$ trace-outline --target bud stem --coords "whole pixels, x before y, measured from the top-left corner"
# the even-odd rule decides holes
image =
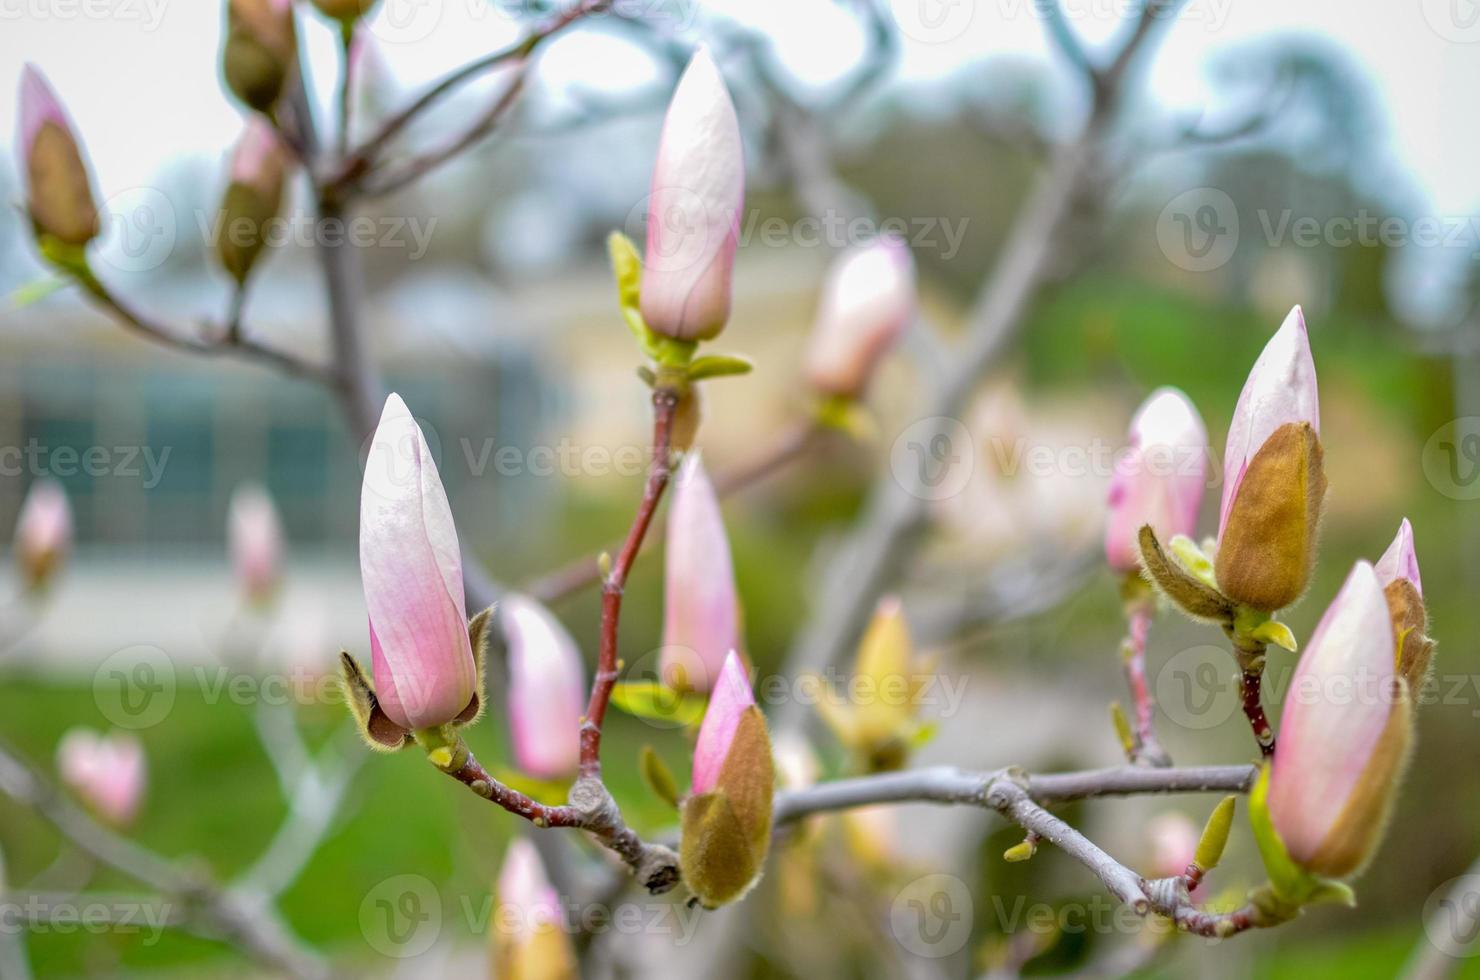
[[[1154,701],[1148,688],[1145,670],[1145,655],[1152,614],[1152,603],[1140,598],[1127,602],[1126,613],[1128,632],[1122,649],[1124,668],[1134,710],[1135,751],[1131,762],[1156,767],[1171,766],[1171,759],[1159,742],[1154,729]]]

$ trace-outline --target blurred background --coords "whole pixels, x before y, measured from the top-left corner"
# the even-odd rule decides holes
[[[1129,966],[1108,958],[1147,941],[1122,922],[1036,924],[1031,909],[1094,909],[1099,884],[1052,848],[1024,867],[997,858],[1015,838],[983,814],[904,806],[858,826],[820,825],[819,871],[795,876],[786,857],[747,905],[695,921],[693,937],[605,935],[618,965],[674,976],[964,976],[1138,971],[1144,976],[1393,977],[1424,938],[1423,914],[1480,853],[1480,625],[1470,604],[1480,592],[1480,136],[1470,103],[1480,81],[1480,19],[1464,0],[1365,7],[1313,0],[1277,8],[1194,0],[1159,21],[1024,318],[969,400],[967,478],[929,506],[926,539],[895,576],[917,643],[964,692],[916,761],[1040,770],[1114,764],[1119,753],[1104,706],[1122,694],[1118,591],[1099,553],[1111,457],[1139,400],[1163,383],[1184,388],[1205,416],[1216,457],[1246,370],[1293,303],[1303,305],[1318,366],[1330,491],[1320,567],[1308,598],[1284,617],[1304,639],[1355,560],[1381,555],[1404,516],[1412,520],[1438,653],[1406,792],[1354,910],[1315,909],[1294,925],[1217,944],[1180,938]],[[694,44],[709,43],[736,98],[749,170],[731,322],[718,346],[754,359],[753,375],[707,385],[701,445],[710,472],[734,471],[808,415],[800,360],[829,262],[882,228],[903,234],[920,269],[921,323],[887,364],[871,399],[872,435],[828,438],[725,503],[750,655],[763,675],[783,668],[840,541],[941,378],[1024,202],[1094,109],[1066,29],[1098,60],[1123,42],[1133,3],[1017,2],[658,0],[583,21],[543,47],[515,113],[475,150],[411,188],[367,205],[365,330],[371,353],[431,438],[463,540],[502,584],[522,585],[621,536],[640,490],[649,411],[602,248],[612,228],[639,237],[663,107]],[[272,894],[290,930],[355,976],[480,971],[488,891],[514,820],[450,786],[417,759],[340,748],[344,710],[318,681],[340,648],[368,654],[355,548],[360,449],[326,392],[258,366],[164,350],[127,333],[42,266],[21,209],[0,216],[0,527],[11,528],[34,481],[59,481],[75,514],[76,553],[42,597],[11,583],[0,632],[0,737],[43,772],[69,727],[132,728],[145,745],[150,785],[131,835],[222,883],[252,870],[299,805],[263,733],[263,701],[293,717],[339,795],[304,836],[307,854]],[[221,5],[177,0],[100,0],[95,4],[1,3],[0,77],[13,86],[25,61],[45,70],[85,143],[106,228],[93,254],[98,275],[153,316],[187,330],[226,311],[230,284],[209,256],[208,229],[242,117],[220,83]],[[551,8],[526,2],[387,0],[360,29],[355,139],[450,69],[513,41]],[[1250,748],[1216,632],[1163,615],[1152,629],[1149,666],[1166,747],[1181,764],[1247,762]],[[178,930],[74,929],[36,922],[21,938],[35,976],[271,976],[228,946]],[[286,206],[289,233],[254,280],[245,315],[253,334],[311,359],[329,354],[306,183]],[[0,796],[1,888],[126,895],[135,884],[72,854],[49,823]],[[245,607],[226,554],[227,501],[249,480],[270,491],[289,541],[284,586],[270,607]],[[929,874],[948,874],[966,890],[962,942],[924,955],[888,927],[891,903]],[[1151,860],[1153,817],[1178,810],[1201,822],[1212,800],[1181,798],[1076,805],[1066,815],[1128,864]],[[650,742],[683,774],[689,750],[681,734],[620,715],[608,750],[613,787],[640,828],[660,833],[669,819],[636,779],[637,748]],[[434,938],[413,952],[367,924],[366,910],[403,874],[441,903]],[[659,646],[662,565],[654,548],[629,587],[622,641],[631,660]],[[334,31],[306,13],[299,25],[316,101],[328,114],[338,69]],[[447,100],[406,139],[433,144],[499,93],[498,72]],[[120,710],[117,677],[144,663],[170,694],[145,720]],[[594,662],[598,603],[589,589],[551,605]],[[1256,884],[1258,860],[1242,819],[1218,888]],[[24,196],[11,141],[0,163],[4,198]],[[480,757],[503,753],[496,716],[474,734]],[[1277,655],[1267,682],[1277,706],[1295,658]],[[815,731],[825,771],[837,772],[841,751]],[[0,134],[15,132],[15,104],[0,99]]]

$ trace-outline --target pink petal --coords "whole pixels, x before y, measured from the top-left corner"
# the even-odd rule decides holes
[[[711,696],[696,742],[691,780],[693,793],[697,795],[709,792],[714,788],[742,716],[746,709],[755,705],[749,679],[737,653],[731,651],[727,657]]]
[[[1405,516],[1394,540],[1375,566],[1379,580],[1384,587],[1396,580],[1403,579],[1409,580],[1422,596],[1422,588],[1418,562],[1414,544],[1412,526]]]
[[[557,779],[573,774],[579,762],[579,728],[585,709],[585,689],[581,657],[575,641],[547,609],[523,595],[510,595],[501,603],[501,620],[508,645],[509,684],[507,697],[514,753],[519,769],[543,779]]]
[[[73,130],[62,105],[44,76],[33,64],[26,63],[22,70],[19,99],[20,103],[18,145],[22,154],[28,153],[36,137],[45,125],[52,124],[72,134]]]
[[[496,915],[494,921],[517,942],[531,938],[540,927],[546,925],[563,926],[559,896],[548,878],[536,848],[530,840],[521,837],[511,841],[506,851],[497,886],[498,898],[509,914]]]
[[[698,691],[708,690],[729,652],[739,648],[738,605],[731,556],[719,503],[697,453],[687,458],[675,484],[669,512],[665,576],[665,617],[662,674],[669,683],[675,683],[674,669],[682,666],[688,685]]]
[[[1194,406],[1181,391],[1170,387],[1158,389],[1145,401],[1131,422],[1128,452],[1118,457],[1108,497],[1109,516],[1105,542],[1107,562],[1117,571],[1131,571],[1139,566],[1138,534],[1142,525],[1150,524],[1164,544],[1177,534],[1193,536],[1206,480],[1208,453],[1206,430]]]
[[[476,675],[467,628],[458,541],[448,501],[423,434],[398,395],[389,395],[367,458],[361,497],[360,562],[373,646],[380,651],[374,662],[377,692],[390,718],[409,729],[445,724],[462,711],[473,697]]]
[[[236,576],[244,591],[251,598],[260,599],[270,595],[278,583],[283,550],[283,532],[276,508],[266,490],[257,484],[244,484],[233,492],[229,506],[228,529],[229,548]]]
[[[1286,697],[1271,774],[1269,808],[1275,826],[1293,858],[1306,861],[1318,851],[1358,783],[1387,724],[1392,708],[1395,671],[1394,641],[1387,603],[1373,565],[1359,561],[1319,624],[1299,662]]]
[[[70,505],[65,492],[59,483],[49,478],[42,478],[33,483],[23,503],[18,516],[16,530],[16,546],[24,561],[45,560],[70,553],[73,536],[73,521]]]
[[[680,339],[703,339],[716,335],[729,316],[732,272],[744,195],[744,159],[738,120],[724,80],[706,47],[698,48],[678,84],[666,115],[651,185],[641,303],[643,318],[654,331]]]
[[[231,157],[230,181],[253,187],[265,196],[271,196],[281,181],[284,149],[276,131],[262,116],[254,114],[248,119]]]
[[[1220,538],[1240,482],[1249,462],[1273,432],[1289,422],[1309,422],[1318,434],[1320,428],[1317,378],[1303,314],[1299,306],[1295,306],[1257,359],[1238,400],[1226,443],[1224,461],[1224,482],[1220,512]]]

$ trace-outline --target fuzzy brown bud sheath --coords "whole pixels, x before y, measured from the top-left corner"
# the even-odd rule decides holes
[[[81,248],[99,233],[99,223],[88,171],[81,149],[63,107],[38,69],[28,64],[23,69],[20,90],[20,128],[18,144],[27,191],[26,205],[37,236],[49,236],[66,245]]]
[[[775,779],[771,748],[764,718],[756,706],[747,676],[737,654],[729,653],[702,724],[695,748],[691,796],[683,803],[680,865],[683,881],[702,905],[712,909],[742,898],[759,878],[770,845],[774,783]]]
[[[1225,455],[1225,478],[1215,573],[1220,591],[1237,603],[1270,613],[1291,604],[1305,591],[1314,564],[1319,524],[1326,487],[1320,439],[1316,376],[1302,313],[1296,306],[1260,355],[1241,393],[1230,429]]]
[[[1376,564],[1375,568],[1383,588],[1393,626],[1399,672],[1412,690],[1417,690],[1425,680],[1435,644],[1428,634],[1428,624],[1417,557],[1414,545],[1412,527],[1405,517],[1393,542]]]

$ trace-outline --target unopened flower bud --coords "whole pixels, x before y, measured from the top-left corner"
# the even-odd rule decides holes
[[[227,27],[222,54],[223,74],[228,87],[245,105],[260,112],[271,113],[288,80],[296,70],[297,54],[296,30],[291,0],[229,0],[227,8]]]
[[[1379,844],[1407,756],[1411,729],[1408,692],[1395,667],[1393,632],[1383,588],[1372,565],[1358,561],[1313,634],[1294,674],[1284,708],[1277,746],[1269,775],[1267,802],[1268,816],[1291,861],[1307,872],[1327,878],[1341,878],[1360,870]]]
[[[1156,816],[1148,823],[1147,828],[1152,847],[1151,876],[1161,878],[1182,876],[1195,859],[1200,837],[1199,830],[1191,818],[1181,812],[1166,812]]]
[[[507,642],[509,675],[507,701],[515,762],[522,771],[542,779],[559,780],[575,774],[579,760],[579,730],[585,707],[582,663],[579,650],[573,638],[547,609],[523,595],[510,595],[501,602],[501,622]]]
[[[271,498],[262,486],[255,484],[245,484],[234,491],[229,504],[228,527],[228,542],[234,571],[243,595],[253,604],[261,606],[270,602],[275,595],[280,582],[282,558],[284,547],[282,526]]]
[[[652,331],[679,340],[701,340],[714,338],[729,319],[732,275],[744,192],[744,157],[738,121],[728,90],[708,48],[699,47],[682,75],[666,115],[652,179],[640,302],[643,319]]]
[[[926,668],[915,661],[914,648],[899,598],[888,595],[880,601],[859,646],[854,665],[853,681],[849,688],[851,702],[842,706],[826,696],[818,701],[819,711],[840,742],[856,755],[869,772],[902,768],[921,726],[917,720],[919,698],[928,679]]]
[[[466,615],[459,544],[449,504],[424,435],[399,395],[389,395],[366,460],[360,510],[360,563],[369,623],[377,706],[392,723],[407,731],[434,728],[471,717],[478,710],[478,674]]]
[[[73,523],[70,505],[61,485],[52,479],[42,479],[33,483],[21,507],[15,531],[16,558],[21,577],[29,589],[38,590],[47,585],[65,562],[71,550],[73,537]]]
[[[1427,634],[1428,626],[1418,562],[1410,523],[1405,517],[1393,542],[1376,564],[1375,569],[1387,600],[1393,626],[1399,672],[1412,690],[1417,690],[1425,680],[1435,644]]]
[[[677,478],[668,515],[665,573],[664,644],[660,667],[663,682],[677,690],[709,691],[729,652],[739,647],[738,602],[729,546],[718,501],[698,454],[687,457]]]
[[[83,247],[99,233],[99,223],[88,171],[81,148],[63,107],[38,69],[28,63],[22,70],[19,113],[20,120],[18,146],[27,189],[26,206],[37,236],[49,236],[68,246]]]
[[[266,243],[267,226],[279,215],[290,159],[275,129],[260,116],[249,119],[232,156],[230,178],[221,206],[222,218],[216,251],[220,263],[239,285],[245,282]]]
[[[1180,390],[1164,386],[1147,398],[1131,421],[1128,451],[1117,459],[1108,497],[1109,514],[1105,540],[1106,557],[1111,568],[1121,573],[1132,572],[1140,566],[1139,534],[1141,526],[1150,524],[1160,541],[1169,542],[1175,535],[1193,536],[1205,486],[1208,454],[1207,432],[1195,407]]]
[[[748,677],[737,653],[731,652],[725,662],[697,736],[692,773],[692,795],[683,803],[680,865],[683,881],[706,908],[715,908],[742,898],[760,876],[770,846],[774,769],[765,721],[754,701]]]
[[[550,883],[535,845],[526,838],[517,838],[509,844],[497,885],[497,907],[490,921],[490,938],[495,976],[502,980],[575,980],[579,976],[574,953],[562,917],[559,895]]]
[[[1326,483],[1319,432],[1319,414],[1316,375],[1302,311],[1296,306],[1255,363],[1237,403],[1226,446],[1224,482],[1215,573],[1219,589],[1232,600],[1258,610],[1275,611],[1292,603],[1305,591],[1313,566]]]
[[[86,728],[73,728],[58,743],[57,764],[62,780],[94,813],[113,826],[125,827],[133,822],[144,796],[146,775],[144,751],[139,739],[131,733],[115,732],[102,736]]]
[[[312,0],[313,5],[326,17],[343,22],[351,23],[369,14],[379,0]]]
[[[908,247],[896,237],[883,237],[867,246],[855,249],[836,260],[829,271],[806,360],[806,374],[811,385],[822,395],[850,399],[862,396],[881,361],[911,322],[916,308],[915,269]]]

